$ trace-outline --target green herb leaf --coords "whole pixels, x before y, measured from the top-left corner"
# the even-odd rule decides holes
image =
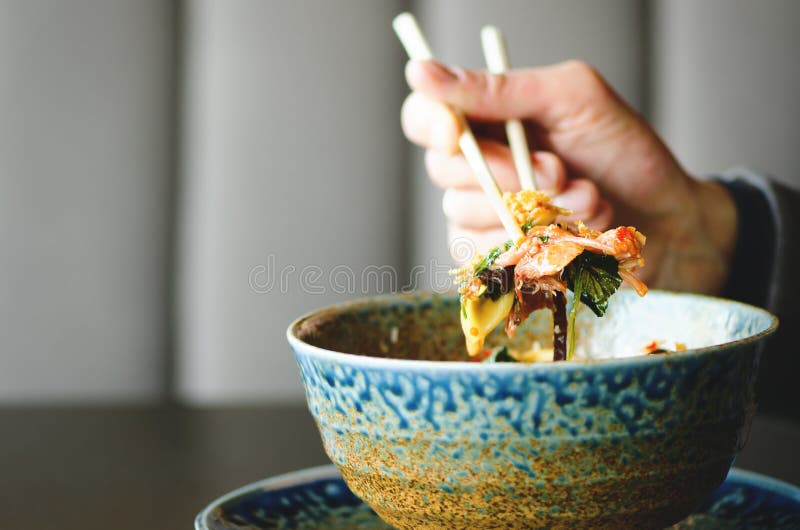
[[[577,275],[572,289],[574,295],[570,312],[568,316],[567,333],[567,345],[566,360],[571,360],[574,353],[575,346],[576,320],[578,310],[583,291],[583,281],[585,277],[584,271],[580,271]]]
[[[564,269],[562,277],[566,282],[569,289],[587,306],[599,317],[603,316],[607,309],[609,299],[619,287],[622,280],[618,273],[618,263],[614,257],[588,251],[584,251]]]
[[[481,362],[486,363],[491,363],[495,362],[499,363],[504,362],[519,362],[515,358],[511,357],[506,346],[501,346],[496,348],[495,348],[489,356]]]
[[[543,236],[539,236],[540,241],[543,243],[547,243],[549,239],[549,236],[545,235]]]
[[[475,267],[473,273],[476,276],[493,265],[496,259],[504,252],[508,250],[513,246],[513,240],[508,240],[502,245],[491,249],[487,255],[481,259]]]
[[[527,233],[534,225],[534,220],[529,220],[521,226],[521,231],[522,229],[523,233]]]

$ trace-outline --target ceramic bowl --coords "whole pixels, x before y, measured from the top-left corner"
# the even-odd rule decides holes
[[[315,312],[296,320],[287,331],[305,387],[309,408],[317,423],[326,452],[342,474],[348,486],[384,520],[400,529],[485,528],[663,528],[684,518],[723,481],[736,454],[746,440],[754,409],[754,383],[762,340],[777,328],[777,319],[764,310],[734,302],[702,296],[653,291],[642,299],[626,290],[615,295],[606,316],[599,320],[587,311],[580,312],[578,347],[583,359],[560,363],[488,364],[465,362],[457,298],[431,295],[399,295],[355,301]],[[552,324],[547,312],[541,312],[517,334],[511,345],[523,345],[536,338],[546,342]],[[645,356],[641,349],[654,340],[686,344],[686,352]],[[504,334],[496,330],[491,341],[508,343]]]

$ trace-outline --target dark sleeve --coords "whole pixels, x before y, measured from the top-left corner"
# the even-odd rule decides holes
[[[800,330],[800,320],[797,308],[800,301],[800,248],[798,237],[798,220],[800,216],[800,192],[770,178],[745,169],[733,169],[716,178],[728,188],[736,204],[738,212],[738,236],[730,274],[723,296],[763,307],[776,314],[780,320],[779,331],[767,342],[759,371],[759,406],[762,411],[800,419],[800,352],[792,330]]]

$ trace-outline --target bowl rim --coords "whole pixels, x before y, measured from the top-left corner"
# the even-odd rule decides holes
[[[371,303],[385,304],[390,302],[426,296],[433,298],[438,297],[444,299],[456,297],[454,292],[440,293],[425,291],[384,294],[353,299],[319,308],[304,314],[291,322],[286,331],[287,339],[296,356],[302,353],[320,360],[336,361],[349,365],[376,368],[400,368],[423,371],[478,371],[507,372],[530,371],[565,371],[580,370],[589,367],[595,369],[604,367],[613,368],[623,366],[673,363],[705,355],[720,354],[739,347],[759,342],[776,331],[779,324],[779,318],[768,310],[749,304],[716,296],[656,289],[651,289],[648,294],[665,295],[716,301],[738,306],[760,314],[768,319],[770,323],[766,328],[756,334],[733,341],[661,355],[644,354],[620,358],[571,360],[555,362],[511,363],[484,363],[467,360],[461,361],[442,361],[375,357],[368,355],[342,352],[319,347],[306,342],[295,335],[295,331],[303,321],[324,312],[339,312]]]

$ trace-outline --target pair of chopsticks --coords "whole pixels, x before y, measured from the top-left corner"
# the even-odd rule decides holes
[[[460,122],[462,130],[459,140],[459,146],[468,163],[476,175],[483,190],[487,196],[509,235],[515,242],[524,237],[524,234],[506,205],[496,181],[481,152],[476,139],[463,114],[459,109],[452,109]],[[507,120],[505,126],[513,159],[523,189],[536,189],[528,146],[523,126],[519,120]],[[432,60],[434,56],[413,14],[403,13],[393,19],[393,27],[411,60]],[[502,74],[510,68],[507,50],[502,33],[495,26],[485,26],[481,32],[483,50],[489,71],[495,74]]]

